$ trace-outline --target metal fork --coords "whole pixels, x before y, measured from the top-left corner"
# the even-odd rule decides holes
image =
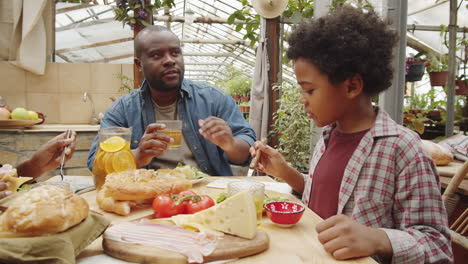
[[[259,160],[261,155],[261,152],[259,148],[257,151],[256,149],[256,155],[252,160],[249,166],[249,169],[247,175],[247,179],[249,179],[249,181],[255,172],[258,165]],[[267,139],[265,138],[264,138],[260,140],[262,143],[266,143]]]
[[[68,151],[69,147],[67,147],[69,146],[65,147],[63,151],[62,156],[60,167],[60,176],[62,181],[64,180],[63,167],[64,167],[66,152]],[[67,129],[66,133],[65,138],[68,139],[71,137],[71,133],[72,134],[70,129]]]

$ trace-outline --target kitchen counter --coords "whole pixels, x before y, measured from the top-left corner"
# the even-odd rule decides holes
[[[50,132],[61,132],[66,131],[68,128],[77,132],[96,132],[98,131],[100,126],[99,125],[77,124],[42,124],[40,125],[35,125],[31,127],[24,127],[4,128],[0,128],[0,132],[5,131],[13,132],[16,131],[24,131],[24,133]]]
[[[91,175],[86,163],[89,150],[93,140],[97,134],[99,129],[99,125],[75,124],[43,124],[25,128],[4,128],[0,129],[0,164],[10,164],[15,166],[27,159],[40,147],[54,137],[68,129],[76,130],[77,136],[75,146],[75,152],[72,158],[65,165],[65,174],[82,175]],[[42,180],[58,174],[58,170],[53,170],[42,175]]]

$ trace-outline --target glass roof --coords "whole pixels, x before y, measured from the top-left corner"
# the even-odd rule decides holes
[[[92,63],[133,63],[133,33],[130,27],[114,20],[114,13],[111,7],[116,5],[114,0],[97,0],[101,5],[56,3],[56,55],[55,60],[59,62]],[[184,59],[186,64],[186,77],[193,79],[213,83],[225,65],[233,65],[244,72],[247,76],[251,77],[255,62],[255,47],[250,47],[249,42],[243,40],[244,32],[235,32],[235,25],[216,23],[211,24],[171,22],[169,27],[183,42]],[[447,25],[449,20],[449,5],[448,1],[413,0],[408,2],[408,25],[424,25],[439,26],[443,24]],[[196,17],[202,16],[219,17],[225,19],[233,12],[241,7],[240,2],[229,0],[175,0],[175,8],[170,9],[170,15],[175,16],[183,16],[187,8],[193,10]],[[419,40],[444,53],[448,52],[441,40],[439,32],[429,31],[415,31],[410,33]],[[458,25],[467,27],[468,22],[468,12],[463,5],[458,14]],[[285,81],[294,82],[292,69],[284,64],[282,77]],[[371,1],[378,11],[384,1]],[[166,22],[155,20],[154,24],[166,26]],[[157,10],[154,15],[162,15],[165,11]],[[286,31],[290,30],[290,25],[284,25]],[[196,41],[213,43],[195,43]]]

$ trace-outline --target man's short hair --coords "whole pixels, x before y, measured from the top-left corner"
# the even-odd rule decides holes
[[[157,32],[161,32],[166,31],[170,32],[174,34],[171,30],[163,26],[155,25],[150,25],[141,30],[137,35],[134,40],[134,50],[137,58],[140,58],[141,55],[142,45],[143,40],[144,36],[150,33]]]

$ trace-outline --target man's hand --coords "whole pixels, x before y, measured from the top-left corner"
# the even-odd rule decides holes
[[[132,150],[135,160],[137,167],[145,166],[151,161],[153,157],[162,156],[168,148],[169,144],[173,142],[174,139],[170,137],[163,133],[157,132],[158,130],[162,130],[166,128],[165,124],[155,123],[148,125],[144,134],[141,139],[141,140],[137,149]]]
[[[200,127],[199,132],[202,136],[214,144],[218,146],[226,152],[228,152],[233,149],[235,145],[233,136],[232,131],[227,122],[222,119],[215,117],[211,116],[206,119],[198,121]]]
[[[215,117],[211,116],[204,120],[199,120],[198,123],[200,127],[199,132],[203,137],[219,147],[225,152],[229,160],[233,163],[237,164],[241,164],[247,161],[249,157],[249,149],[250,145],[244,140],[239,138],[235,138],[232,133],[231,129],[227,122],[222,119]]]
[[[39,148],[33,155],[30,159],[17,166],[17,171],[19,176],[26,176],[35,178],[43,173],[54,169],[60,166],[62,154],[65,150],[65,147],[69,147],[66,151],[65,161],[68,161],[72,156],[75,150],[75,146],[76,132],[72,131],[71,137],[67,139],[66,136],[66,131],[53,138]]]
[[[376,254],[385,257],[391,257],[393,252],[389,238],[383,230],[368,227],[359,223],[344,215],[334,215],[316,226],[319,241],[323,244],[324,249],[339,260],[350,259],[350,258],[370,256]]]

